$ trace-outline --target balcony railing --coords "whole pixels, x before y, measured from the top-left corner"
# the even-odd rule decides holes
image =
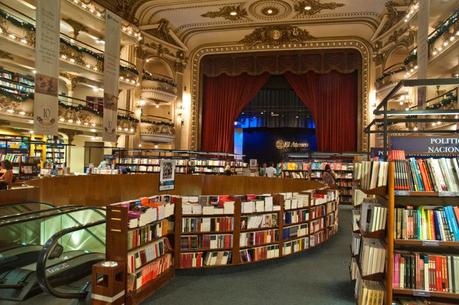
[[[141,121],[141,134],[142,140],[147,142],[162,143],[168,143],[172,142],[175,138],[175,132],[174,123],[170,119],[162,117],[154,116],[142,116]]]
[[[103,72],[104,52],[92,46],[77,39],[72,38],[62,32],[60,35],[60,53],[61,59],[73,64],[75,64],[96,72]],[[6,20],[5,24],[0,22],[0,34],[11,40],[31,47],[35,47],[35,20],[8,6],[2,4],[0,7],[0,19]],[[131,84],[137,84],[138,72],[134,64],[122,59],[120,61],[120,80],[124,81]],[[16,27],[16,31],[12,31],[7,24]],[[9,11],[14,11],[14,15],[9,13],[4,8],[6,7]]]
[[[103,110],[103,102],[102,98],[95,98],[92,100],[85,100],[61,94],[58,96],[59,108],[59,122],[89,128],[97,128],[102,126]],[[17,115],[30,118],[32,117],[33,109],[34,87],[27,84],[0,77],[0,111],[8,115]],[[119,108],[118,111],[118,131],[130,133],[134,133],[138,121],[135,117],[133,112]]]

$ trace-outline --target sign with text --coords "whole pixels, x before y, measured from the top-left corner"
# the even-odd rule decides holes
[[[459,155],[459,136],[426,136],[404,137],[395,136],[390,138],[389,142],[391,149],[398,150],[404,150],[407,155]]]
[[[175,185],[175,174],[176,160],[166,160],[164,159],[160,161],[160,176],[159,187],[159,191],[172,190],[174,189]]]
[[[116,142],[117,138],[116,134],[117,126],[118,91],[120,58],[120,18],[110,11],[106,10],[106,30],[105,41],[104,64],[104,103],[103,126],[103,141]]]
[[[58,88],[59,58],[60,16],[60,0],[37,0],[36,21],[35,67],[36,71],[35,80],[35,89],[33,109],[34,121],[34,131],[39,134],[52,135],[58,135]]]

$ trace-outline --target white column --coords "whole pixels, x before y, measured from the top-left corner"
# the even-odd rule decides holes
[[[430,0],[419,0],[418,22],[417,43],[417,59],[418,71],[417,73],[418,79],[427,79],[428,57],[428,35],[429,27],[430,5]],[[418,87],[418,106],[424,107],[426,99],[426,87]]]

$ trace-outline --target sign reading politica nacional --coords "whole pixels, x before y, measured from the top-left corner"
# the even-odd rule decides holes
[[[285,141],[281,139],[278,139],[275,143],[276,148],[279,150],[308,150],[309,148],[309,143],[307,142],[286,141]]]
[[[425,136],[405,137],[401,137],[395,136],[390,138],[391,149],[404,150],[409,154],[432,154],[459,155],[459,136]]]

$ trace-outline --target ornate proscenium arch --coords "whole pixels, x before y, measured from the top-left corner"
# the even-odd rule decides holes
[[[359,78],[359,89],[358,120],[357,124],[358,128],[358,141],[357,146],[360,150],[364,150],[367,145],[367,139],[363,135],[363,129],[368,123],[369,68],[370,61],[370,48],[363,42],[359,39],[351,39],[343,40],[337,39],[335,40],[315,40],[311,42],[284,44],[280,46],[258,45],[254,47],[240,45],[214,46],[204,46],[194,50],[192,57],[191,78],[192,86],[191,115],[191,130],[190,149],[198,149],[200,146],[200,142],[202,103],[202,75],[219,75],[219,69],[229,70],[226,68],[215,68],[225,66],[225,64],[220,64],[208,67],[203,67],[201,63],[205,56],[215,54],[234,54],[241,53],[248,55],[266,54],[268,52],[276,51],[279,57],[284,53],[279,51],[301,54],[315,54],[319,55],[327,50],[333,54],[332,50],[355,49],[361,54],[361,60],[358,64]],[[229,71],[224,73],[236,75],[243,72],[251,74],[259,74],[265,71],[274,72],[278,74],[286,71],[303,72],[306,70],[323,73],[332,70],[355,70],[355,63],[349,62],[343,63],[334,61],[332,55],[332,59],[328,63],[328,68],[318,67],[316,69],[309,67],[296,67],[297,62],[285,63],[279,66],[277,63],[265,66],[252,63],[245,65],[239,64],[237,68],[233,65],[233,72]]]

